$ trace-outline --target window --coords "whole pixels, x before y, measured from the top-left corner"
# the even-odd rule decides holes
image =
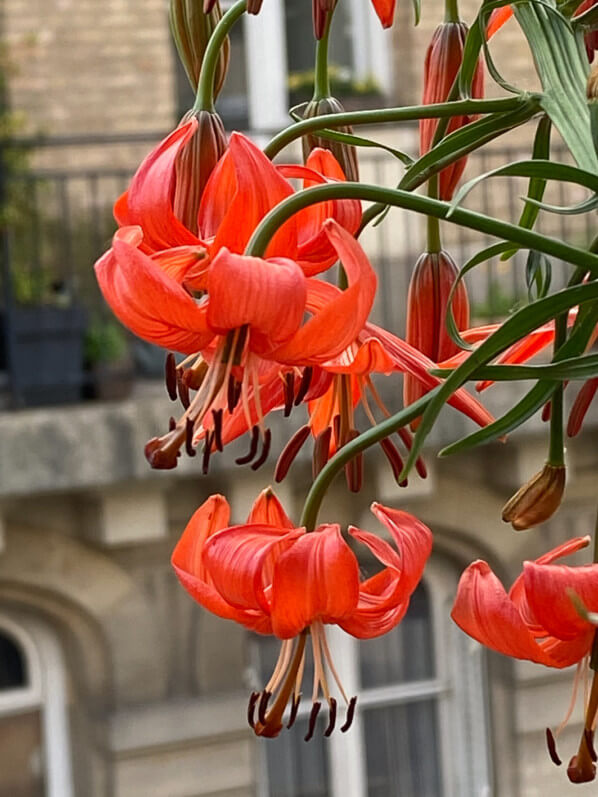
[[[476,797],[489,791],[490,776],[484,701],[482,649],[472,650],[464,636],[450,622],[448,612],[454,588],[453,578],[446,578],[446,570],[432,565],[427,570],[428,579],[414,592],[408,613],[400,625],[385,637],[359,642],[333,626],[326,627],[334,659],[348,693],[359,695],[353,728],[346,734],[336,731],[326,740],[320,728],[308,744],[303,739],[309,700],[298,715],[304,726],[283,733],[275,740],[256,740],[261,757],[259,797],[385,797],[396,794],[421,797]],[[254,648],[262,677],[267,680],[278,651],[278,642],[270,638],[256,638]],[[309,675],[306,671],[304,691],[309,691]]]
[[[0,617],[0,797],[73,797],[65,704],[65,692],[64,675],[60,651],[54,639],[45,629],[33,622],[17,623],[5,616]]]

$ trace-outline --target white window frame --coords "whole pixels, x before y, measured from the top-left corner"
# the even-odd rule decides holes
[[[361,690],[359,674],[359,646],[368,644],[367,640],[359,641],[335,626],[325,626],[334,662],[347,693],[358,695],[357,709],[351,730],[345,734],[334,732],[326,742],[328,760],[330,797],[364,797],[367,793],[366,764],[362,714],[365,708],[409,703],[418,698],[437,698],[439,746],[443,797],[483,797],[490,796],[492,779],[488,719],[486,712],[485,656],[481,646],[473,644],[451,621],[449,615],[455,592],[457,576],[453,568],[434,556],[428,563],[424,579],[430,601],[436,678]],[[267,741],[258,745],[259,756],[257,797],[275,797],[268,791]],[[311,706],[304,704],[298,715],[306,717]]]
[[[55,638],[44,625],[30,618],[0,613],[0,632],[4,632],[14,639],[20,648],[26,663],[28,682],[26,686],[0,692],[0,717],[11,716],[38,708],[41,713],[42,747],[44,758],[45,790],[46,797],[74,797],[69,729],[66,708],[67,693],[64,663],[61,650]]]

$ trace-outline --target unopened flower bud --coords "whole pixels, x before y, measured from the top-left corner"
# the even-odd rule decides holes
[[[196,92],[202,63],[206,48],[213,31],[222,16],[222,12],[219,3],[215,0],[210,5],[209,12],[204,12],[202,5],[202,0],[170,0],[170,7],[169,14],[171,30],[178,53],[194,92]],[[214,98],[218,96],[226,77],[229,62],[230,44],[227,38],[220,50],[218,62],[215,73],[214,86]]]
[[[503,522],[510,522],[514,530],[524,530],[540,524],[550,518],[558,508],[561,502],[566,480],[566,469],[564,465],[552,465],[547,463],[544,468],[519,489],[505,505],[502,514]]]
[[[424,69],[424,79],[423,104],[429,104],[445,102],[462,63],[464,42],[468,31],[467,25],[462,22],[444,22],[436,28],[426,54]],[[439,176],[439,199],[450,200],[466,165],[465,157],[442,170]],[[422,119],[420,123],[420,155],[424,154],[430,150],[438,123],[438,119]],[[484,76],[482,62],[478,59],[471,87],[472,98],[482,98],[484,94]],[[447,130],[447,134],[456,130],[475,120],[474,116],[457,116],[451,118]]]
[[[205,111],[189,111],[181,120],[182,125],[194,117],[199,121],[195,133],[179,153],[176,163],[176,181],[174,197],[174,211],[179,220],[194,233],[198,233],[198,209],[205,186],[217,163],[227,149],[227,139],[219,114]]]
[[[458,347],[450,337],[446,328],[446,317],[449,294],[458,274],[458,267],[446,251],[436,253],[425,253],[418,259],[411,278],[407,302],[406,341],[435,362],[440,362],[448,358],[458,351]],[[454,293],[452,301],[452,310],[457,328],[463,331],[469,324],[469,303],[465,283],[461,281]],[[410,373],[404,376],[404,406],[412,403],[426,393],[426,389]],[[415,420],[412,429],[419,424]]]
[[[359,181],[358,161],[355,147],[347,144],[322,138],[308,133],[302,140],[303,157],[305,161],[312,150],[318,147],[331,151],[340,165],[348,181]],[[341,103],[332,96],[318,100],[312,99],[307,105],[303,114],[304,119],[312,118],[327,114],[343,113],[344,109]],[[335,127],[336,132],[353,133],[352,126]]]

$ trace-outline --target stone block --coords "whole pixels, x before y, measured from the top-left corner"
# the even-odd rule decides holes
[[[146,484],[112,488],[92,498],[85,507],[85,531],[88,536],[106,546],[124,545],[158,540],[166,537],[168,528],[166,502],[163,490],[159,488],[149,489]]]

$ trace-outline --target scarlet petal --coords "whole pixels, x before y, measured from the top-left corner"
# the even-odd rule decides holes
[[[114,236],[112,248],[95,263],[96,276],[104,297],[117,317],[138,336],[163,347],[187,353],[194,353],[208,345],[214,336],[207,324],[205,307],[199,306],[181,286],[167,275],[163,269],[137,248],[141,238],[141,230],[136,227],[121,228]]]
[[[372,0],[374,8],[384,28],[387,28],[391,26],[394,18],[396,0]]]
[[[513,12],[512,7],[507,5],[496,9],[491,13],[486,32],[486,37],[488,41],[505,23],[512,16]]]
[[[223,246],[236,253],[242,253],[253,232],[261,220],[274,206],[293,193],[292,187],[279,173],[271,162],[256,145],[243,135],[235,132],[230,137],[229,148],[210,177],[203,194],[198,216],[199,228],[204,237],[214,236],[211,252],[215,254]],[[275,251],[287,255],[293,252],[293,243],[296,239],[295,220],[291,219],[280,231],[282,247]]]
[[[479,560],[470,565],[462,574],[451,614],[452,618],[463,631],[486,646],[506,655],[539,663],[554,667],[566,667],[580,659],[575,657],[558,661],[536,641],[514,604],[507,595],[503,587],[486,562]]]
[[[574,592],[590,612],[598,612],[598,565],[594,564],[575,567],[560,565],[539,564],[532,562],[524,562],[524,582],[529,604],[537,619],[552,635],[561,640],[571,640],[582,635],[593,634],[594,626],[580,616],[570,596],[570,592]]]
[[[341,260],[347,274],[349,286],[346,291],[337,291],[334,298],[323,306],[297,333],[290,342],[275,350],[270,356],[280,362],[288,363],[319,364],[340,354],[357,336],[363,327],[373,304],[377,283],[376,276],[365,254],[356,240],[333,220],[329,219],[323,226],[330,241]],[[320,288],[315,280],[309,282],[308,292],[312,293]],[[329,288],[334,286],[327,286],[325,290],[330,295]]]
[[[183,245],[196,245],[201,242],[174,216],[172,201],[174,196],[175,174],[175,162],[179,152],[194,134],[197,126],[197,121],[193,119],[176,129],[147,156],[136,173],[126,194],[119,199],[114,208],[115,216],[120,226],[140,225],[144,232],[144,251],[156,251]]]
[[[241,611],[230,605],[217,591],[203,564],[202,557],[205,544],[216,533],[228,525],[230,512],[229,505],[222,495],[213,495],[195,512],[184,531],[173,552],[171,562],[179,580],[192,598],[205,608],[220,617],[233,620],[261,633],[271,632],[269,617],[262,612]]]
[[[279,528],[293,529],[294,525],[287,515],[281,503],[271,488],[267,488],[260,493],[253,505],[247,520],[247,524],[263,524],[275,526]]]
[[[266,338],[269,348],[288,340],[296,333],[302,321],[307,295],[306,280],[300,268],[292,260],[280,258],[263,259],[234,254],[223,248],[212,262],[208,278],[209,303],[208,310],[208,322],[211,328],[223,334],[246,324]]]
[[[294,637],[314,620],[320,618],[325,622],[336,622],[350,614],[357,605],[359,587],[358,582],[359,574],[357,560],[341,536],[339,525],[321,526],[314,532],[304,535],[276,561],[272,589],[271,619],[274,634],[282,639]]]
[[[209,539],[204,548],[203,561],[216,589],[227,603],[239,609],[254,610],[270,613],[270,602],[271,584],[264,576],[269,568],[268,563],[270,559],[274,562],[304,533],[303,529],[278,528],[259,524],[249,524],[227,528]]]

